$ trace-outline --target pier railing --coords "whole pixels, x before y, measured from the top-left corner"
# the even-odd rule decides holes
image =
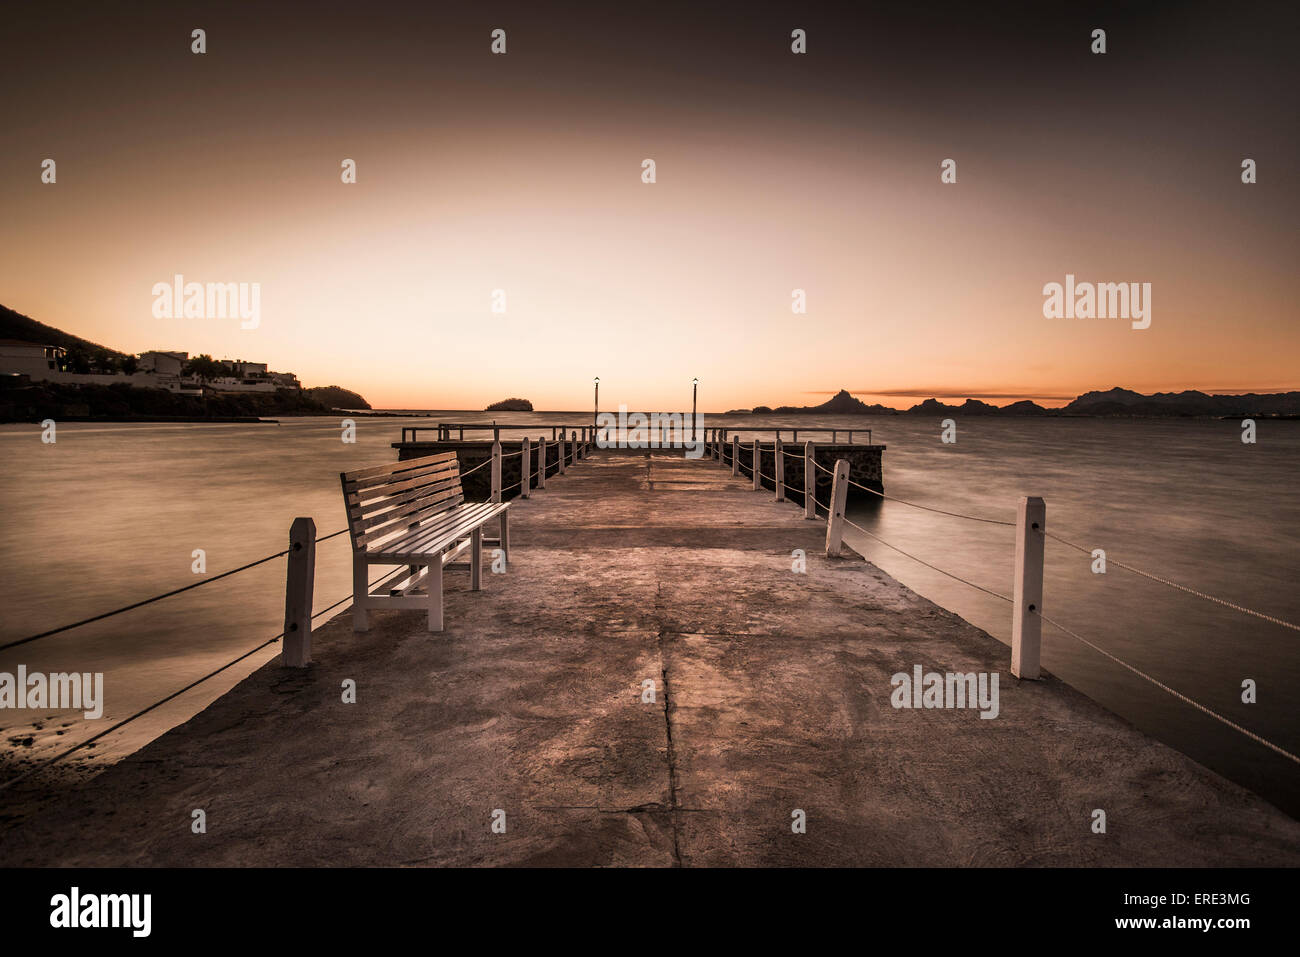
[[[403,426],[401,434],[402,443],[466,441],[485,441],[487,437],[476,439],[475,434],[490,433],[492,438],[499,440],[503,431],[528,433],[550,430],[552,442],[558,440],[558,436],[577,431],[582,440],[612,444],[632,433],[640,432],[651,435],[661,442],[681,443],[690,440],[704,440],[708,442],[726,442],[731,434],[763,435],[779,441],[787,437],[797,444],[799,435],[824,437],[831,445],[854,444],[865,433],[867,445],[872,443],[873,429],[849,428],[834,426],[811,426],[799,423],[760,426],[747,424],[736,427],[730,425],[706,426],[698,424],[692,429],[690,413],[639,413],[646,418],[646,425],[613,427],[588,424],[575,424],[568,420],[561,422],[514,422],[494,421],[485,423],[441,422],[431,426]]]
[[[78,743],[0,783],[0,792],[54,765],[168,703],[276,643],[283,641],[281,661],[287,667],[304,667],[310,662],[313,623],[353,600],[352,592],[317,612],[313,612],[316,546],[347,534],[346,527],[322,536],[317,535],[313,518],[300,516],[290,526],[288,548],[185,586],[22,638],[0,643],[0,651],[60,635],[89,624],[111,618],[230,577],[281,558],[287,558],[284,625],[281,632],[160,699]],[[461,473],[462,477],[490,465],[492,470],[491,501],[501,501],[501,495],[524,482],[501,488],[502,460],[522,455],[524,474],[537,481],[537,488],[544,488],[547,474],[561,474],[590,454],[590,445],[573,429],[568,438],[558,437],[559,454],[556,462],[546,462],[544,438],[540,441],[537,468],[531,467],[529,439],[523,439],[520,450],[504,453],[499,441],[494,443],[491,458]],[[403,566],[381,574],[368,584],[371,589],[408,572]]]
[[[782,449],[779,437],[775,443],[775,476],[761,472],[761,445],[756,439],[745,448],[734,435],[729,444],[715,439],[710,445],[710,457],[739,477],[750,475],[755,491],[763,490],[760,477],[776,483],[775,501],[785,501],[784,457],[803,457],[805,519],[824,518],[826,525],[825,553],[830,558],[841,557],[846,528],[851,528],[916,563],[1012,606],[1011,672],[1017,677],[1028,680],[1041,678],[1041,623],[1046,623],[1153,686],[1293,763],[1300,764],[1298,755],[1266,739],[1127,662],[1043,612],[1045,544],[1049,539],[1094,559],[1093,550],[1047,531],[1045,500],[1034,495],[1020,498],[1015,521],[977,516],[897,498],[851,480],[849,460],[840,458],[831,470],[817,462],[811,440],[800,451]],[[882,539],[845,516],[849,487],[913,508],[967,521],[1015,529],[1012,595],[1008,596],[953,573]],[[1286,629],[1300,632],[1300,625],[1193,588],[1163,576],[1108,557],[1107,563],[1167,587]],[[830,501],[817,497],[814,469],[831,476]]]
[[[545,423],[516,423],[492,421],[487,423],[438,423],[432,426],[403,426],[401,442],[438,441],[484,441],[485,439],[474,439],[473,433],[490,433],[493,439],[500,439],[502,430],[530,432],[550,430],[552,441],[558,441],[558,437],[577,431],[585,442],[588,437],[588,431],[594,428],[591,424],[582,425],[569,422]],[[420,439],[420,433],[433,433],[435,437]],[[471,438],[466,440],[465,432],[471,432]],[[457,437],[452,437],[453,431]]]
[[[743,448],[738,436],[715,429],[708,434],[707,457],[739,477],[750,477],[754,490],[764,490],[760,480],[774,481],[776,502],[785,501],[788,490],[802,493],[805,520],[825,520],[825,554],[833,559],[842,555],[845,531],[849,528],[927,568],[1012,606],[1011,671],[1021,679],[1040,678],[1041,625],[1043,621],[1144,681],[1286,759],[1300,765],[1299,756],[1203,705],[1043,613],[1043,565],[1047,539],[1092,558],[1092,549],[1047,531],[1045,502],[1039,497],[1022,497],[1014,521],[969,514],[898,498],[852,480],[849,459],[840,458],[830,470],[817,461],[813,441],[787,449],[778,435],[773,442],[774,475],[762,472],[763,444],[756,438]],[[287,556],[284,627],[281,632],[172,693],[1,784],[1,791],[81,750],[231,668],[273,644],[283,640],[282,664],[301,668],[310,661],[312,624],[352,600],[351,592],[318,612],[312,612],[316,546],[345,534],[346,528],[318,537],[312,518],[294,519],[288,548],[194,583],[52,629],[0,644],[0,651],[55,636],[210,584]],[[1015,528],[1014,571],[1011,596],[966,579],[891,543],[846,517],[846,502],[850,487],[901,505],[961,520]],[[556,442],[560,448],[556,463],[547,462],[545,437],[539,438],[535,468],[531,439],[524,437],[518,450],[505,452],[498,437],[494,439],[490,458],[463,473],[461,477],[490,466],[490,497],[495,502],[518,486],[521,499],[545,487],[548,472],[557,475],[591,454],[592,432],[571,429],[566,439],[556,426]],[[1166,587],[1288,630],[1300,631],[1300,625],[1205,592],[1110,557],[1107,563]],[[520,482],[502,488],[502,461],[519,455],[521,461]],[[787,485],[785,464],[788,458],[803,459],[803,490]],[[817,472],[830,476],[829,502],[818,498]],[[408,572],[404,565],[369,582],[372,588]]]

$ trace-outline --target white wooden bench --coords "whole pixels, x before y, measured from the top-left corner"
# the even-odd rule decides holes
[[[443,630],[442,571],[468,550],[472,591],[480,590],[484,524],[499,521],[499,538],[486,541],[500,547],[507,562],[509,549],[508,502],[465,503],[456,452],[448,452],[340,474],[353,549],[353,625],[356,632],[369,629],[368,610],[374,608],[427,609],[429,632]],[[371,591],[368,568],[373,565],[408,565],[408,574],[389,579]]]

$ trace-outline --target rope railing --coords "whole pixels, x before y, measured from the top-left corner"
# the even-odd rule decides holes
[[[151,712],[285,637],[282,631],[228,662],[78,744],[31,768],[14,778],[0,784],[1,791],[22,780],[85,748],[129,723]],[[30,636],[1,644],[3,650],[55,635],[172,597],[286,556],[299,544],[194,583],[149,598]],[[350,594],[310,616],[313,621],[353,599]],[[405,568],[400,567],[369,582],[368,588],[372,588],[405,572]],[[346,533],[350,530],[346,527],[323,536],[317,536],[313,541],[319,544]],[[459,474],[462,478],[479,470],[494,460],[490,458]],[[567,460],[576,463],[578,450],[587,446],[575,444]],[[549,467],[539,462],[539,467],[528,475],[529,482]],[[505,492],[523,487],[523,477],[500,491]],[[503,455],[499,458],[523,454],[523,449]],[[554,466],[558,473],[559,462]]]
[[[849,485],[882,498],[915,508],[978,522],[1014,527],[1015,522],[979,517],[945,510],[900,499],[868,487],[848,478]]]
[[[1300,757],[1253,732],[1167,685],[1138,668],[1126,662],[1036,609],[1035,614],[1044,621],[1090,648],[1111,661],[1150,683],[1154,686],[1249,738],[1257,743],[1300,765]]]
[[[85,748],[126,725],[149,713],[237,664],[283,638],[284,631],[272,638],[266,640],[232,660],[107,728],[45,761],[0,784],[0,790],[4,790],[21,781],[52,766],[59,761]],[[386,580],[406,572],[406,568],[399,568],[383,574],[368,584],[372,588]],[[313,621],[352,599],[350,594],[321,611],[312,615]]]
[[[1042,613],[1042,610],[1031,607],[1031,611],[1044,621],[1111,661],[1170,695],[1289,760],[1300,764],[1300,757],[1229,719],[1203,704],[1169,686],[1141,669],[1130,664],[1069,628]],[[1013,599],[939,567],[890,543],[845,517],[845,524],[883,545],[928,568],[945,576],[1007,603],[1013,603]]]
[[[1044,614],[1033,599],[1027,606],[1031,613],[1111,661],[1170,695],[1290,761],[1300,764],[1300,757],[1171,687]],[[1276,617],[1215,596],[1125,563],[1108,558],[1108,563],[1172,588],[1288,629],[1300,630],[1300,626]],[[844,524],[878,543],[935,572],[1003,602],[1015,605],[1014,599],[940,567],[887,541],[841,514]],[[937,508],[893,497],[848,479],[849,485],[907,506],[962,519],[1016,528],[1017,523],[971,515]],[[1087,555],[1093,554],[1090,549],[1044,530],[1043,535]],[[811,496],[814,514],[819,507],[830,524],[833,520],[831,506],[816,497],[815,490]],[[835,473],[813,459],[814,466],[830,475]],[[723,448],[723,463],[727,461],[727,449]],[[759,470],[760,477],[776,481]]]
[[[228,577],[287,555],[291,549],[287,549],[187,585],[124,606],[23,638],[0,644],[1,651],[58,634],[154,603],[159,601]],[[323,542],[346,533],[348,529],[344,528],[314,540],[318,543]]]
[[[1111,558],[1107,555],[1106,565],[1114,565],[1137,575],[1250,616],[1252,616],[1290,630],[1300,631],[1300,626],[1276,617],[1209,594],[1143,570]],[[1044,530],[1043,534],[1050,539],[1091,556],[1092,550]]]
[[[868,536],[883,545],[926,567],[955,580],[1006,602],[1011,603],[1013,599],[940,568],[882,539],[878,536],[846,518],[844,518],[845,524]]]

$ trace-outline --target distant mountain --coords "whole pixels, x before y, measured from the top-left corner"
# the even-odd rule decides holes
[[[842,389],[829,400],[821,405],[797,407],[789,406],[781,406],[773,410],[766,410],[766,407],[756,407],[754,411],[771,411],[775,414],[868,414],[887,415],[898,414],[896,410],[878,404],[869,406]]]
[[[1021,400],[1002,407],[997,411],[1001,415],[1030,415],[1035,416],[1048,415],[1051,411],[1029,400]]]
[[[1102,392],[1089,392],[1079,396],[1061,410],[1063,414],[1101,416],[1236,416],[1300,415],[1300,392],[1234,395],[1213,395],[1191,390],[1145,395],[1118,387]]]
[[[930,398],[905,410],[909,414],[958,415],[994,415],[999,413],[998,407],[983,402],[978,400],[968,399],[960,406],[949,405]]]
[[[90,354],[102,351],[114,357],[122,358],[125,354],[44,324],[5,306],[0,305],[0,339],[8,339],[60,347],[72,350],[77,349]]]
[[[331,408],[353,410],[368,410],[373,407],[359,394],[335,385],[320,387],[312,387],[303,390],[307,395]]]
[[[932,397],[908,408],[902,414],[944,416],[1131,416],[1149,417],[1182,416],[1244,417],[1255,416],[1300,416],[1300,392],[1233,395],[1214,395],[1192,390],[1145,395],[1128,389],[1113,388],[1109,390],[1083,393],[1063,408],[1048,409],[1029,400],[1020,400],[1001,407],[968,397],[961,405],[950,405]],[[799,407],[783,406],[771,411],[764,406],[754,407],[753,412],[773,412],[777,414],[854,414],[895,415],[901,411],[880,404],[868,405],[842,390],[823,405]]]

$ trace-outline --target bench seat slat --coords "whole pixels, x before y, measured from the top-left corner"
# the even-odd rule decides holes
[[[384,551],[400,540],[410,546],[436,535],[442,528],[462,521],[467,513],[463,509],[474,509],[486,503],[468,503],[429,516],[423,524],[407,528],[394,528],[382,530],[376,535],[371,535],[366,543],[366,552]]]
[[[461,530],[461,534],[493,518],[505,509],[488,503],[477,503],[439,517],[439,520],[412,530],[408,533],[389,540],[367,550],[368,555],[396,555],[426,554],[440,550],[434,543],[441,541],[445,547],[449,531]]]
[[[484,503],[492,506],[487,509],[475,509],[468,514],[458,515],[452,522],[441,525],[433,534],[399,539],[367,553],[371,561],[379,557],[399,563],[413,558],[426,557],[447,547],[501,513],[509,507],[507,503]]]

